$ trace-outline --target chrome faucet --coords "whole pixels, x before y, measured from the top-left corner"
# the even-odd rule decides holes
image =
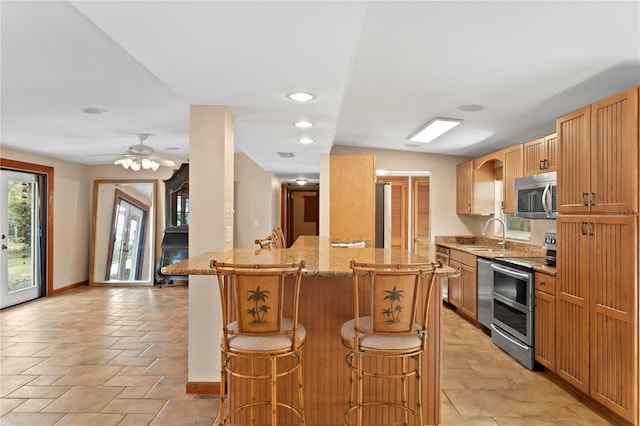
[[[495,220],[496,221],[500,222],[502,225],[502,241],[497,243],[499,245],[503,247],[503,249],[506,245],[506,226],[503,220],[499,218],[495,217],[491,217],[493,218],[488,219],[484,225],[483,230],[482,228],[481,236],[485,236],[490,222]]]

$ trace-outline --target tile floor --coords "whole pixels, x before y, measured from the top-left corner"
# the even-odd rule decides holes
[[[109,425],[214,425],[219,401],[212,395],[185,395],[187,375],[187,285],[161,288],[83,287],[55,296],[0,311],[0,425],[84,425],[94,426]],[[487,336],[446,308],[443,315],[442,425],[600,425],[615,424],[590,406],[547,379],[544,373],[527,371],[492,344]]]

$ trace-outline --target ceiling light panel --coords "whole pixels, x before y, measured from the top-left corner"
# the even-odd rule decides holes
[[[412,136],[408,139],[412,142],[428,143],[432,141],[460,124],[463,121],[459,119],[441,118],[435,118],[430,121]]]

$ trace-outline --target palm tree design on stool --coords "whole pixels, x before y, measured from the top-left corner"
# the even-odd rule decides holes
[[[399,303],[403,297],[404,290],[398,290],[395,285],[392,290],[385,290],[386,295],[383,300],[389,300],[389,308],[383,309],[383,314],[387,315],[386,323],[391,324],[398,322],[403,306]],[[398,302],[396,305],[394,302]]]
[[[251,323],[261,323],[266,322],[265,317],[268,312],[270,308],[266,303],[266,301],[269,297],[269,290],[261,290],[259,285],[255,290],[249,290],[250,295],[246,301],[253,301],[255,305],[252,309],[247,309],[247,314],[251,315],[253,319]],[[262,305],[258,306],[261,301]]]

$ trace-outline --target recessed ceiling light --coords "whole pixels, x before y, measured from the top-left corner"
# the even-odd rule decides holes
[[[107,111],[106,109],[98,107],[88,107],[83,109],[82,108],[82,112],[89,114],[97,115],[102,114]]]
[[[306,121],[300,121],[295,123],[294,122],[294,126],[300,128],[308,128],[314,126],[314,123],[313,123]]]
[[[475,112],[483,110],[485,108],[483,105],[473,104],[465,104],[459,106],[458,109],[462,111],[471,112]]]
[[[432,141],[460,124],[463,120],[444,118],[435,118],[430,121],[413,135],[408,139],[412,142],[428,143]]]
[[[303,178],[299,178],[295,180],[298,185],[306,185],[308,181],[306,181],[308,180]]]
[[[298,142],[302,144],[311,144],[315,142],[315,140],[310,138],[300,138],[302,139],[298,139]]]
[[[291,93],[287,95],[287,99],[288,98],[292,100],[300,102],[308,102],[315,99],[317,97],[316,96],[310,93],[304,92],[294,92],[296,93]]]

